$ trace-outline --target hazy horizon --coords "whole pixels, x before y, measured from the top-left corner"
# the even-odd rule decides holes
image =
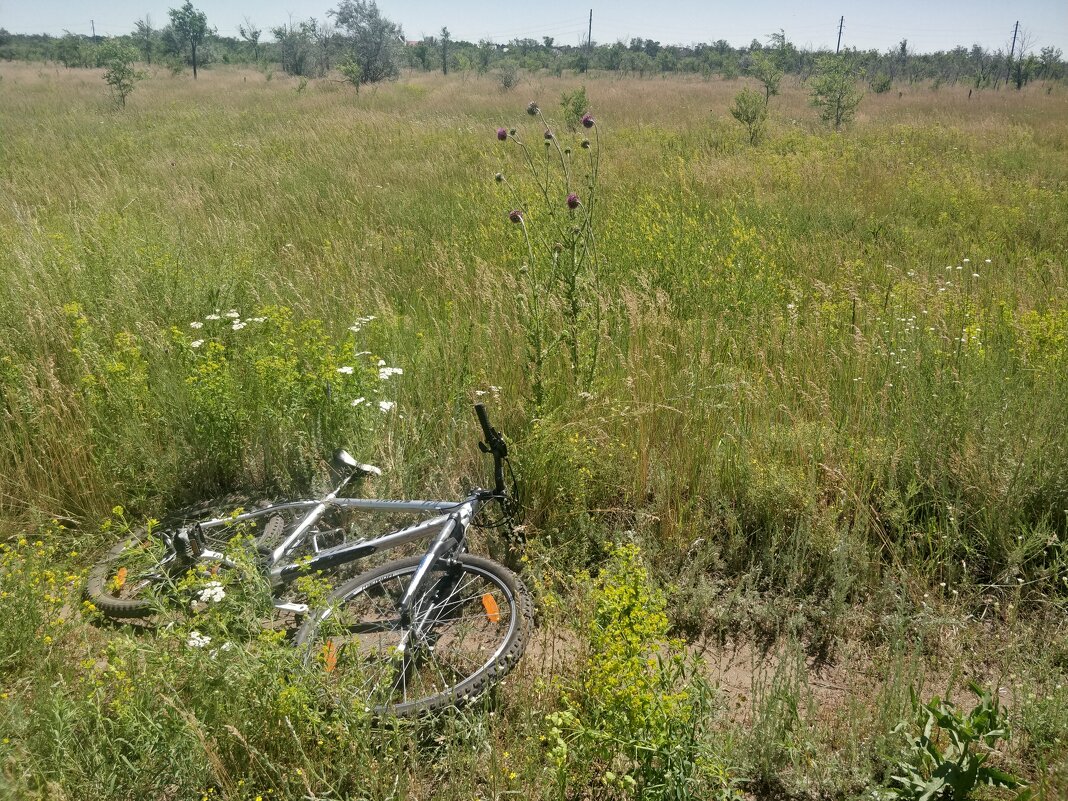
[[[753,39],[766,43],[768,35],[781,29],[796,46],[808,49],[835,48],[840,17],[844,17],[841,46],[884,51],[907,39],[912,52],[923,53],[979,44],[991,50],[1008,49],[1015,22],[1029,35],[1034,52],[1049,44],[1068,52],[1068,4],[1063,0],[1029,0],[1007,7],[999,3],[954,1],[933,3],[911,0],[889,3],[814,0],[802,7],[782,0],[718,6],[690,1],[655,5],[622,0],[607,8],[592,4],[594,42],[604,44],[638,37],[657,40],[666,45],[686,45],[723,39],[736,47],[748,45]],[[583,42],[589,29],[591,4],[580,6],[560,0],[544,0],[534,10],[501,4],[489,5],[464,0],[445,4],[422,0],[403,2],[383,0],[377,4],[386,16],[402,25],[408,39],[420,39],[448,27],[454,39],[476,42],[483,38],[502,43],[517,38],[552,38],[561,45],[575,45]],[[131,33],[135,21],[149,15],[159,28],[166,24],[168,9],[181,4],[176,0],[114,0],[103,7],[79,0],[43,0],[30,4],[0,0],[0,27],[12,33],[61,35],[66,32],[112,36]],[[338,4],[327,0],[202,0],[193,4],[205,13],[220,36],[238,37],[238,26],[247,18],[265,31],[294,19],[326,18],[326,12]]]

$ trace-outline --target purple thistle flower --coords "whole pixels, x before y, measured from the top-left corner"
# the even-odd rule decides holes
[[[508,132],[505,128],[501,127],[497,129],[497,136],[498,140],[503,141],[507,140]]]
[[[581,121],[582,125],[586,128],[591,128],[595,125],[595,121],[591,114],[587,112],[582,116]]]
[[[516,209],[509,212],[509,217],[510,221],[517,224],[523,222],[523,215],[521,211]]]
[[[572,192],[567,195],[566,202],[569,209],[574,210],[580,205],[580,201],[579,197],[576,193]]]
[[[581,144],[582,149],[589,149],[591,145],[591,144],[589,139],[584,139]]]
[[[526,110],[529,115],[534,116],[539,112],[539,108],[536,101],[531,101],[528,105]]]

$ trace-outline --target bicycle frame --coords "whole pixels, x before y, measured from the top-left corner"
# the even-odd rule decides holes
[[[199,525],[203,529],[232,525],[266,516],[282,510],[306,508],[310,510],[287,537],[268,555],[266,568],[273,587],[280,588],[302,575],[360,560],[375,553],[433,536],[434,540],[427,551],[400,607],[404,617],[421,587],[423,578],[439,560],[463,549],[468,526],[483,503],[496,497],[492,491],[476,489],[463,501],[393,500],[338,498],[338,494],[353,476],[349,477],[323,499],[293,501],[246,513],[203,521]],[[302,542],[310,529],[332,508],[401,512],[442,512],[431,518],[371,539],[363,539],[319,550],[313,540],[314,555],[298,562],[284,562],[286,556]],[[274,605],[279,610],[301,613],[308,612],[306,605],[278,602]]]

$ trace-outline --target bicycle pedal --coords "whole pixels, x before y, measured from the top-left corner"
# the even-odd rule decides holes
[[[291,613],[297,615],[303,615],[309,613],[309,606],[305,604],[285,602],[279,602],[274,604],[274,609],[278,611]]]

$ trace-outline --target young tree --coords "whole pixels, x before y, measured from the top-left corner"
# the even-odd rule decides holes
[[[179,8],[169,10],[171,25],[175,38],[183,48],[188,46],[191,52],[191,57],[194,79],[197,79],[197,48],[209,33],[205,13],[194,8],[190,0],[186,0],[185,4]]]
[[[764,52],[759,52],[752,55],[749,70],[751,75],[761,82],[764,87],[765,95],[764,102],[766,107],[769,103],[771,96],[778,94],[783,72]]]
[[[732,116],[747,128],[750,144],[755,145],[763,135],[766,125],[768,113],[766,98],[762,98],[759,92],[746,88],[735,96],[734,103],[730,110]]]
[[[86,66],[86,59],[84,50],[82,46],[82,37],[65,30],[63,37],[59,41],[56,48],[57,56],[63,65],[68,69],[78,66]]]
[[[339,67],[346,79],[358,88],[362,84],[396,78],[399,74],[400,54],[403,41],[403,32],[401,27],[382,15],[374,1],[358,0],[343,0],[336,9],[328,12],[345,33],[344,38],[348,52],[348,61]]]
[[[312,48],[312,44],[306,24],[302,23],[295,25],[291,22],[287,25],[278,26],[272,29],[272,33],[278,44],[282,72],[292,75],[306,76],[307,72],[309,57]]]
[[[100,54],[101,63],[105,67],[104,80],[109,85],[124,107],[127,96],[134,90],[136,83],[145,76],[133,67],[138,55],[137,49],[114,40],[110,40],[101,47]]]
[[[817,67],[817,73],[811,84],[811,103],[819,109],[820,117],[824,122],[833,123],[836,130],[852,119],[863,95],[857,88],[853,73],[844,59],[834,56],[822,58]]]
[[[152,65],[152,56],[154,51],[156,32],[152,25],[150,15],[146,15],[144,19],[138,19],[135,23],[135,29],[133,37],[141,51],[142,56],[148,65]]]
[[[451,41],[451,35],[447,28],[448,27],[443,27],[440,33],[440,39],[442,51],[442,67],[443,75],[448,75],[448,47]]]
[[[1062,52],[1060,49],[1053,46],[1041,48],[1039,62],[1041,66],[1041,77],[1044,79],[1050,79],[1055,77],[1061,60]]]

